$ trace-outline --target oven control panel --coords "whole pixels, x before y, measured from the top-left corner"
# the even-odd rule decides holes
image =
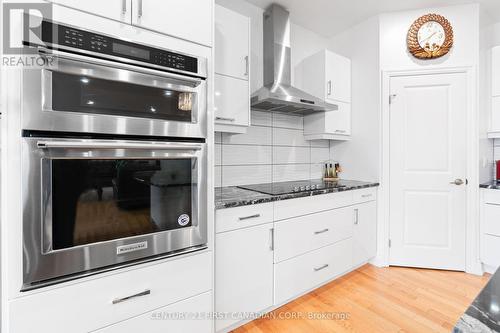
[[[173,69],[179,71],[189,72],[194,74],[198,74],[198,59],[190,56],[126,41],[111,37],[63,25],[56,24],[47,21],[43,21],[42,26],[42,40],[55,48],[70,48],[76,52],[80,51],[102,54],[108,56],[113,56],[114,60],[118,61],[122,58],[142,62],[140,63],[150,64],[167,69]]]

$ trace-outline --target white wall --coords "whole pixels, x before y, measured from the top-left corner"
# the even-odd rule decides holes
[[[342,177],[348,179],[356,179],[370,181],[380,181],[380,82],[379,59],[379,17],[374,17],[330,39],[328,49],[352,59],[352,140],[347,142],[331,142],[332,149],[335,153],[335,158],[343,167]]]
[[[324,164],[328,162],[333,163],[330,156],[329,142],[325,140],[309,141],[304,140],[303,118],[265,112],[253,111],[252,116],[252,125],[244,135],[235,135],[216,133],[216,146],[215,181],[216,187],[298,180],[319,179],[323,176]]]
[[[332,160],[330,145],[328,141],[309,142],[304,140],[303,129],[303,117],[275,115],[263,112],[252,112],[252,125],[248,130],[248,134],[233,135],[216,133],[216,164],[215,168],[216,186],[226,186],[308,179],[318,179],[322,177],[322,167],[324,162]],[[263,14],[264,10],[243,0],[216,0],[216,3],[251,18],[251,92],[255,91],[263,86]],[[291,43],[292,83],[295,79],[293,68],[305,58],[327,47],[329,40],[297,25],[292,22],[291,27]]]
[[[429,8],[417,10],[391,13],[387,13],[380,15],[380,65],[382,70],[403,70],[420,69],[430,67],[446,67],[469,66],[477,66],[479,55],[479,4],[472,4],[470,5],[453,6],[437,8]],[[429,13],[436,13],[444,16],[449,20],[453,27],[454,33],[454,46],[450,52],[444,57],[432,60],[419,60],[410,55],[407,50],[406,42],[407,32],[412,23],[419,17]]]

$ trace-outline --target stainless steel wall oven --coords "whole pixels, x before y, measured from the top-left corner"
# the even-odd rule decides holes
[[[42,56],[55,60],[55,64],[38,69],[24,70],[22,123],[24,136],[22,142],[23,210],[23,291],[73,278],[142,261],[199,250],[207,247],[207,173],[206,120],[207,106],[206,59],[154,48],[45,21],[42,26],[45,46],[35,45]]]

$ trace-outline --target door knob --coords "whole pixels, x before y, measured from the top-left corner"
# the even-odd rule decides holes
[[[454,181],[449,183],[451,184],[459,186],[464,184],[464,181],[461,179],[457,179]]]

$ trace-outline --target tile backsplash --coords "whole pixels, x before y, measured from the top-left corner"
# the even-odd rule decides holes
[[[215,181],[217,187],[224,186],[235,186],[239,185],[322,178],[324,163],[333,163],[333,153],[328,140],[308,141],[304,139],[303,126],[303,117],[298,117],[264,112],[252,111],[251,124],[246,134],[238,134],[216,133]]]

